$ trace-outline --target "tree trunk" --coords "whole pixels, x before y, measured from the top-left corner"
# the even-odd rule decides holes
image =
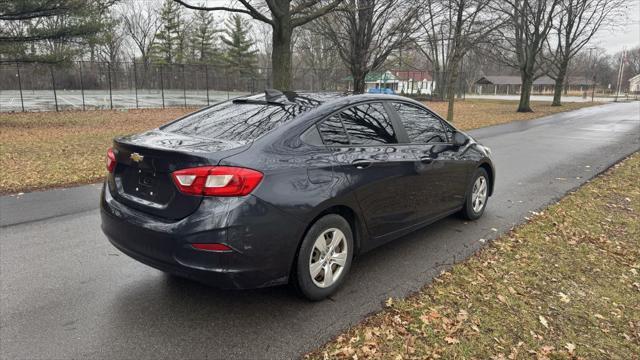
[[[553,106],[561,106],[561,100],[563,91],[564,79],[559,76],[558,77],[555,81],[554,94],[552,105]]]
[[[273,27],[272,42],[273,49],[272,54],[272,66],[273,88],[283,91],[287,91],[291,90],[291,80],[292,76],[291,71],[291,62],[292,56],[291,52],[292,30],[290,26],[290,19],[278,19]]]
[[[361,94],[365,92],[365,86],[366,88],[365,82],[366,74],[363,72],[352,72],[353,82],[353,90],[354,94]]]
[[[558,70],[558,76],[556,77],[556,81],[555,86],[553,90],[553,103],[551,103],[551,106],[562,106],[562,91],[564,87],[564,94],[567,95],[567,89],[568,87],[566,83],[565,83],[567,75],[567,69],[569,66],[569,58],[563,59]]]
[[[445,100],[446,94],[447,94],[446,89],[446,77],[447,79],[446,73],[442,70],[436,70],[434,78],[436,79],[435,84],[435,89],[433,92],[434,98],[438,99],[439,100]]]
[[[532,112],[530,105],[530,100],[533,83],[532,77],[528,75],[522,75],[522,86],[519,105],[517,112]]]
[[[453,64],[455,65],[449,67],[452,69],[448,76],[447,87],[448,110],[447,113],[447,121],[453,122],[454,116],[455,91],[456,83],[458,79],[457,64]]]
[[[564,88],[564,94],[567,95],[567,90],[568,86],[565,82],[567,79],[567,69],[569,66],[569,58],[563,59],[560,63],[560,67],[558,70],[558,75],[555,80],[555,83],[553,91],[553,103],[551,103],[551,106],[562,106],[562,92]]]

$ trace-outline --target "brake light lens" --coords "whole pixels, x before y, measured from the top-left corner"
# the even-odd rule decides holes
[[[259,185],[264,175],[258,171],[250,169],[237,167],[215,166],[208,166],[178,170],[172,173],[173,180],[179,191],[185,194],[195,195],[216,196],[245,196],[252,192]]]
[[[223,244],[217,243],[209,243],[203,244],[197,243],[199,244],[192,244],[191,246],[195,249],[203,251],[218,252],[231,252],[232,250],[233,249],[228,246]]]
[[[113,151],[113,148],[109,148],[107,151],[106,160],[106,166],[107,170],[109,173],[113,173],[114,169],[115,169],[116,163],[115,155]]]

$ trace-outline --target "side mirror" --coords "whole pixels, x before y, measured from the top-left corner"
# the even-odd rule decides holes
[[[453,145],[458,146],[464,146],[468,141],[468,137],[463,134],[464,133],[458,132],[456,131],[453,136]]]

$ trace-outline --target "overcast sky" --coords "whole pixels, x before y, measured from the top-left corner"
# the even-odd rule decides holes
[[[622,22],[619,27],[611,30],[607,29],[601,31],[594,40],[594,46],[603,47],[608,53],[612,54],[621,51],[626,47],[627,49],[640,46],[640,0],[629,0],[628,19]]]

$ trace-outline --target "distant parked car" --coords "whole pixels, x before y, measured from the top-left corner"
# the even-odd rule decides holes
[[[208,107],[153,130],[115,139],[105,158],[108,174],[101,196],[102,229],[114,246],[129,256],[158,269],[224,288],[252,288],[291,283],[307,298],[317,300],[332,295],[345,280],[354,256],[457,212],[472,220],[481,217],[493,188],[495,173],[489,150],[417,102],[399,96],[310,93],[283,93],[271,91],[263,95],[234,100]]]
[[[383,94],[394,95],[395,93],[396,92],[392,89],[390,88],[370,88],[368,91],[369,94]]]

